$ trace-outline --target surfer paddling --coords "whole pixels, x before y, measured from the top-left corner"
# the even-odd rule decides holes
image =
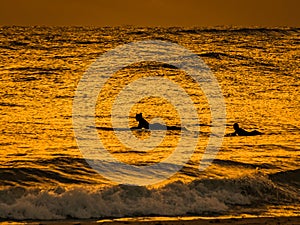
[[[142,113],[138,113],[140,114],[136,114],[135,118],[137,119],[135,120],[139,122],[138,127],[134,127],[130,129],[140,129],[144,128],[145,129],[149,129],[149,122],[144,119],[142,115]]]
[[[254,131],[249,132],[239,127],[238,123],[234,123],[233,127],[235,131],[235,132],[227,134],[226,136],[254,136],[264,134],[256,130],[252,130]]]
[[[181,127],[173,126],[166,126],[162,124],[158,123],[151,124],[143,118],[142,113],[138,113],[140,114],[136,114],[135,119],[136,117],[136,121],[140,122],[139,123],[137,127],[136,127],[129,128],[134,130],[136,129],[140,129],[161,130],[187,130],[184,128],[182,129]]]

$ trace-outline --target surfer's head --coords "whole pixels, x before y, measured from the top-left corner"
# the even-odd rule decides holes
[[[238,123],[234,123],[233,128],[235,129],[233,130],[238,130],[239,128],[239,127]]]
[[[142,113],[136,114],[136,117],[135,117],[137,121],[141,121],[139,120],[143,119]]]

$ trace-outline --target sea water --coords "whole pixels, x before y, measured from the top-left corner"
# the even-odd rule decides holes
[[[300,159],[300,109],[299,105],[300,73],[300,28],[183,28],[177,27],[165,28],[125,27],[0,27],[0,124],[0,219],[5,220],[23,220],[80,219],[145,216],[236,216],[267,215],[272,216],[300,214]],[[153,165],[162,161],[172,154],[178,143],[182,131],[166,131],[163,142],[149,151],[128,148],[116,137],[111,120],[111,109],[115,98],[124,87],[139,78],[152,76],[169,79],[180,85],[191,98],[198,113],[199,121],[192,125],[199,129],[199,139],[193,155],[181,170],[159,183],[147,186],[138,186],[115,183],[95,171],[86,161],[77,144],[72,121],[72,106],[78,83],[91,64],[102,54],[123,44],[146,40],[160,40],[179,44],[200,57],[212,71],[218,82],[226,105],[226,133],[233,133],[232,125],[237,122],[246,130],[259,130],[264,135],[249,137],[225,137],[213,162],[205,171],[199,171],[199,164],[208,142],[213,124],[210,108],[205,94],[185,72],[175,67],[158,62],[142,62],[129,65],[112,74],[99,93],[95,111],[95,124],[98,134],[107,151],[116,159],[129,165],[142,166]],[[150,96],[141,99],[133,105],[128,115],[128,127],[137,126],[134,115],[141,112],[148,121],[160,117],[166,125],[175,126],[182,124],[175,107],[167,100]],[[125,131],[142,141],[152,136],[150,131]]]

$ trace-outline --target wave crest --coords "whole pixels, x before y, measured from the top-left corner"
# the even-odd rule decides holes
[[[92,189],[80,188],[67,189],[60,187],[51,190],[29,189],[18,187],[11,187],[0,191],[0,218],[22,220],[27,219],[42,220],[74,218],[83,219],[134,216],[148,216],[155,215],[159,216],[198,215],[216,215],[225,213],[237,206],[241,207],[246,206],[264,206],[280,202],[292,203],[299,202],[299,197],[296,193],[288,192],[275,184],[265,176],[257,174],[256,175],[235,179],[212,179],[196,180],[188,184],[177,182],[171,183],[159,188],[150,188],[135,186],[129,186],[121,185],[109,187],[102,189],[96,188]]]

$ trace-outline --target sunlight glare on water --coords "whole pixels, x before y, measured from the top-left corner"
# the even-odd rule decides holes
[[[167,193],[185,192],[199,198],[193,207],[197,209],[194,213],[200,215],[207,209],[214,213],[230,213],[235,204],[247,208],[256,205],[257,200],[267,195],[262,204],[262,212],[267,208],[272,215],[281,215],[286,210],[291,214],[296,207],[285,207],[289,202],[299,206],[300,110],[299,29],[286,28],[254,29],[227,28],[209,29],[169,28],[141,28],[123,27],[101,28],[63,27],[0,27],[1,60],[0,73],[0,159],[1,189],[6,190],[16,187],[23,187],[25,192],[34,187],[56,190],[53,193],[68,193],[69,188],[80,187],[85,191],[74,190],[89,197],[89,191],[95,187],[110,187],[114,184],[95,172],[85,161],[76,143],[72,122],[72,103],[78,83],[83,74],[99,55],[120,45],[135,41],[158,39],[176,43],[188,49],[203,59],[213,72],[222,90],[226,104],[227,133],[233,132],[232,125],[237,121],[244,130],[260,130],[264,135],[252,137],[224,137],[222,146],[212,165],[205,171],[199,173],[198,166],[210,136],[212,120],[207,99],[200,87],[183,71],[168,65],[156,62],[142,62],[129,65],[111,76],[99,92],[95,113],[95,122],[97,127],[112,128],[111,113],[112,104],[117,94],[127,85],[135,79],[153,76],[168,79],[180,85],[192,99],[197,110],[200,124],[194,124],[200,132],[197,148],[188,163],[179,172],[157,187],[141,188],[115,186],[109,191],[122,194],[133,193],[146,198],[150,192],[155,196],[165,196],[166,201],[161,209],[152,208],[142,208],[142,202],[137,203],[137,210],[141,207],[144,215],[159,214],[163,208],[165,215],[175,215],[188,213],[191,209],[181,208],[173,212],[168,204]],[[121,143],[112,130],[97,129],[103,144],[116,159],[128,164],[141,166],[155,164],[167,158],[173,151],[180,139],[180,131],[169,131],[159,146],[148,151],[133,150]],[[129,111],[128,127],[137,126],[134,114],[142,112],[146,120],[150,121],[155,118],[160,118],[167,126],[180,126],[181,119],[176,110],[168,100],[155,97],[141,98]],[[98,214],[91,210],[87,217],[134,215],[135,211],[129,212],[123,207],[119,213],[113,212],[113,205],[106,214]],[[127,131],[139,138],[146,139],[151,136],[150,131]],[[105,201],[104,194],[92,193],[96,200]],[[218,200],[218,204],[206,205],[211,201],[205,201],[205,197]],[[15,212],[13,207],[5,205],[5,209]],[[256,197],[264,191],[263,196]],[[277,206],[272,208],[274,201]],[[6,217],[0,213],[0,217]]]

